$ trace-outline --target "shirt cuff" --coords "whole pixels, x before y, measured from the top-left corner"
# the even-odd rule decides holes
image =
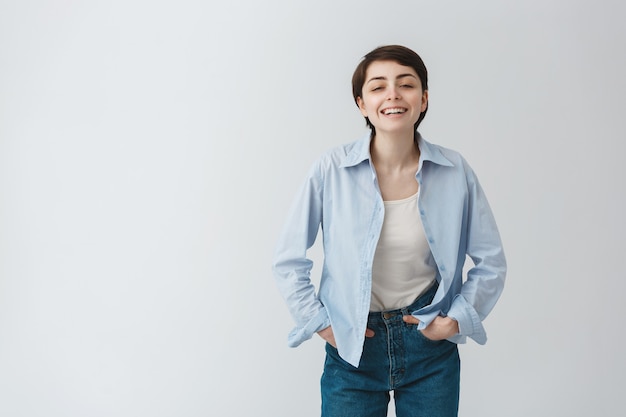
[[[310,339],[315,333],[331,325],[326,309],[322,308],[315,317],[310,320],[302,327],[296,327],[288,334],[288,347],[296,347],[305,341]]]
[[[453,300],[451,307],[448,312],[447,316],[457,321],[459,326],[459,334],[449,339],[451,341],[458,343],[464,343],[466,337],[470,337],[478,343],[482,345],[486,343],[487,339],[486,333],[478,314],[474,308],[463,296],[459,294]]]

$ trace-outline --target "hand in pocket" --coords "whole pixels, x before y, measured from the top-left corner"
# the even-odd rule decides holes
[[[438,316],[424,329],[421,330],[422,334],[429,339],[435,341],[447,339],[459,333],[458,322],[450,317],[446,317]],[[402,316],[405,323],[412,324],[420,324],[419,320],[411,315]]]

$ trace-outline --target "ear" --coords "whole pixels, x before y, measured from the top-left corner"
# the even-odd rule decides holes
[[[363,100],[360,96],[358,97],[357,98],[357,104],[361,112],[364,117],[368,117],[368,114]]]
[[[423,112],[427,109],[428,105],[428,90],[424,90],[423,92],[421,106],[421,112]]]

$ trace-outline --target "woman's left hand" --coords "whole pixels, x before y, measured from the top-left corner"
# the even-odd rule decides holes
[[[425,328],[421,332],[426,338],[437,341],[446,339],[459,333],[458,322],[450,317],[444,317],[438,316]],[[419,324],[419,320],[411,315],[405,315],[403,318],[404,322],[411,324]]]

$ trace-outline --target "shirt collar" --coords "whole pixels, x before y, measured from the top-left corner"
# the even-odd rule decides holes
[[[454,164],[442,154],[441,149],[427,141],[418,132],[417,135],[418,142],[418,146],[420,150],[420,157],[422,161],[428,161],[444,166],[449,166],[453,168]]]
[[[371,134],[368,132],[366,135],[356,142],[354,144],[344,158],[342,163],[341,163],[340,167],[350,167],[355,166],[366,160],[369,160],[371,156],[370,153],[370,148]]]
[[[357,141],[347,154],[343,160],[341,167],[350,167],[355,166],[371,158],[370,151],[371,133],[368,132],[364,137]],[[447,166],[455,166],[442,154],[440,149],[424,139],[419,132],[417,133],[418,145],[422,161],[430,161],[436,164]]]

